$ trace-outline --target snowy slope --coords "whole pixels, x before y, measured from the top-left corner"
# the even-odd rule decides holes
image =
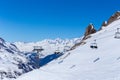
[[[81,38],[77,38],[70,40],[69,39],[63,40],[58,38],[54,40],[48,39],[42,41],[36,42],[25,43],[23,42],[16,42],[14,43],[18,48],[20,51],[27,52],[32,52],[34,46],[43,46],[41,47],[45,50],[42,52],[45,56],[46,55],[52,54],[59,48],[60,51],[63,51],[64,47],[65,46],[69,46],[70,47],[77,43],[81,41]]]
[[[100,31],[99,31],[96,33],[91,35],[92,37],[84,41],[87,43],[84,45],[82,45],[71,51],[66,53],[61,57],[56,60],[53,61],[47,65],[37,70],[35,70],[24,75],[15,80],[120,80],[120,43],[120,39],[115,39],[114,36],[115,33],[117,28],[120,28],[120,20],[117,20],[115,21]],[[92,49],[91,50],[90,45],[96,38],[97,46],[98,44],[98,49]]]
[[[28,64],[29,61],[27,60],[24,54],[19,51],[17,47],[13,44],[6,42],[4,39],[0,38],[0,75],[3,75],[2,76],[2,78],[15,78],[26,72],[31,70],[33,68],[31,67],[30,69],[30,66]],[[1,80],[1,76],[0,76],[0,77]]]

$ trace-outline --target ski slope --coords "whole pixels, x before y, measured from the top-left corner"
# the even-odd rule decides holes
[[[87,43],[84,45],[82,45],[71,51],[67,52],[61,57],[51,62],[45,66],[33,71],[28,73],[21,76],[17,79],[14,80],[120,80],[120,39],[116,39],[114,38],[117,28],[120,28],[120,20],[117,20],[115,21],[106,27],[105,27],[100,31],[99,31],[96,33],[91,35],[92,37],[84,41]],[[92,49],[91,50],[90,45],[96,38],[96,44],[97,42],[98,49]]]

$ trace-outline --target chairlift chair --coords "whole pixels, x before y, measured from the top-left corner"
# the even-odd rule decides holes
[[[53,53],[58,54],[61,52],[58,50],[57,50]]]
[[[42,47],[43,46],[34,46],[33,52],[34,51],[35,52],[36,51],[38,53],[44,50]]]
[[[57,54],[61,53],[59,49],[59,46],[58,49],[53,53]]]
[[[115,37],[113,38],[120,39],[120,31],[119,30],[120,28],[117,28],[117,32],[115,33]]]
[[[99,48],[98,47],[95,39],[94,42],[95,43],[91,43],[90,48],[95,49]]]
[[[98,48],[96,43],[91,43],[90,48],[95,49],[97,49]]]

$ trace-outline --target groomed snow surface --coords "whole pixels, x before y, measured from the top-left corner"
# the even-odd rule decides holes
[[[76,49],[66,53],[61,57],[51,62],[45,66],[39,69],[37,69],[33,71],[28,73],[21,76],[17,79],[14,80],[120,80],[120,39],[115,39],[114,36],[115,33],[117,28],[120,28],[120,20],[116,20],[118,21],[115,21],[111,24],[102,30],[90,36],[93,36],[85,41],[87,43],[84,45],[82,45],[76,48]],[[90,45],[94,40],[95,38],[97,43],[98,49],[92,49],[91,50]]]

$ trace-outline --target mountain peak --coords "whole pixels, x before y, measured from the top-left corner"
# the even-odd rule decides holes
[[[93,24],[91,22],[86,29],[85,34],[84,33],[85,38],[89,35],[94,33],[98,30],[95,29]]]
[[[100,30],[101,30],[108,25],[107,22],[108,21],[104,21],[101,26]]]
[[[108,24],[106,25],[108,25],[114,21],[120,19],[120,11],[118,11],[114,13],[108,20]]]
[[[0,39],[0,43],[5,43],[5,40],[1,38]]]
[[[120,19],[120,11],[116,11],[108,20],[103,22],[101,26],[100,30],[107,26],[113,22],[119,19]]]

